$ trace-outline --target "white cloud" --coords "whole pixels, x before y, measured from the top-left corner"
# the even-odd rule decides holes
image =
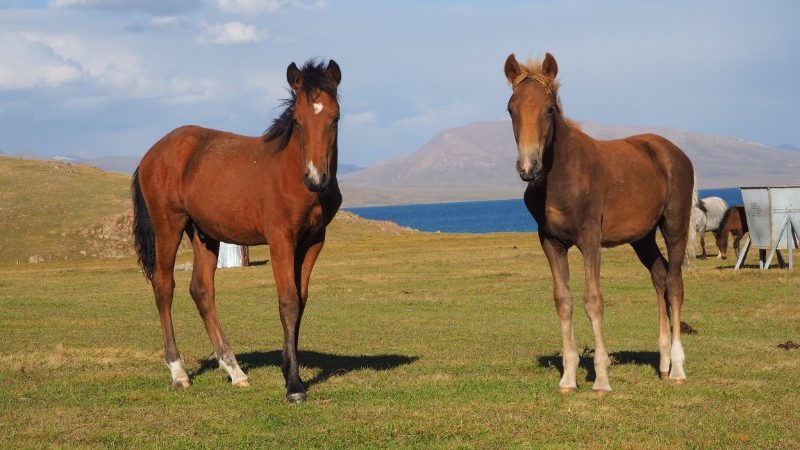
[[[96,89],[85,97],[69,98],[60,104],[78,109],[95,107],[112,98],[155,99],[171,104],[196,102],[211,98],[218,84],[210,79],[192,79],[180,77],[165,77],[154,74],[137,57],[120,49],[118,43],[98,41],[84,41],[72,35],[46,35],[26,33],[19,35],[0,36],[0,90],[18,90],[36,88],[53,88],[80,81],[88,83]]]
[[[181,17],[173,15],[167,15],[165,16],[151,16],[144,22],[140,22],[130,25],[125,28],[128,31],[134,32],[157,31],[168,31],[177,29],[189,25],[188,21]]]
[[[203,5],[201,0],[50,0],[50,6],[60,8],[68,8],[92,10],[121,11],[142,11],[153,14],[169,14],[199,8]]]
[[[266,13],[273,13],[287,6],[294,6],[306,9],[315,9],[324,8],[327,4],[327,0],[320,0],[312,2],[305,2],[297,0],[215,0],[217,7],[226,13],[252,15]]]
[[[356,126],[361,126],[369,124],[375,123],[377,119],[377,113],[373,110],[364,111],[355,113],[345,113],[343,116],[343,122],[349,125]]]
[[[0,38],[0,90],[13,90],[37,88],[42,87],[51,88],[60,86],[80,80],[85,76],[83,67],[77,62],[57,53],[54,49],[43,43],[29,37],[20,35],[5,35]]]
[[[421,112],[414,116],[404,118],[395,122],[396,126],[405,128],[412,127],[444,127],[451,126],[462,123],[475,115],[478,109],[475,105],[459,103],[453,103],[434,107],[428,106],[423,106]]]
[[[255,25],[247,25],[240,22],[228,22],[223,24],[206,24],[202,26],[203,30],[202,34],[197,38],[197,42],[201,44],[230,45],[252,43],[263,41],[266,37],[266,33],[260,30]]]

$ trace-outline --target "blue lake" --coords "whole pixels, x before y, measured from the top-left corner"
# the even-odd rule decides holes
[[[537,230],[536,224],[527,210],[522,200],[522,192],[519,199],[428,204],[345,208],[365,218],[390,221],[422,231],[435,232],[468,233],[513,232],[528,232]],[[699,190],[700,197],[718,196],[722,198],[730,205],[743,203],[739,188]]]

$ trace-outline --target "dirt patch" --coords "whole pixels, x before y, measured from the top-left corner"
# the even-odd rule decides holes
[[[354,213],[347,211],[341,210],[337,212],[334,220],[349,224],[354,224],[365,225],[376,230],[395,234],[399,234],[409,232],[414,232],[419,231],[412,228],[402,226],[390,221],[382,221],[363,218]]]
[[[692,335],[698,334],[697,330],[696,330],[691,326],[688,323],[681,321],[680,327],[681,329],[681,334]]]
[[[794,342],[790,340],[789,340],[784,343],[778,344],[777,347],[786,350],[791,350],[800,348],[800,344]]]
[[[121,258],[135,255],[134,251],[132,231],[133,223],[133,209],[129,208],[123,213],[107,217],[92,225],[71,231],[86,239],[86,248],[80,251],[80,256],[111,258]],[[179,250],[186,250],[191,249],[191,245],[185,234]]]

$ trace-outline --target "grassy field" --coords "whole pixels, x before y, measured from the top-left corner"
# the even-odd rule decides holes
[[[235,390],[211,358],[211,348],[187,290],[190,272],[178,271],[174,313],[178,343],[193,384],[185,391],[174,390],[162,358],[160,331],[151,291],[131,258],[0,265],[0,448],[37,447],[334,447],[601,447],[799,447],[800,435],[800,350],[783,350],[775,346],[788,340],[800,341],[800,271],[719,270],[717,260],[699,261],[697,272],[688,276],[684,318],[699,334],[684,336],[689,384],[679,387],[657,377],[657,311],[649,277],[628,246],[604,251],[602,276],[606,303],[606,339],[614,361],[611,373],[612,394],[603,397],[591,392],[591,331],[580,302],[582,279],[578,252],[571,253],[576,300],[576,337],[582,357],[577,394],[558,394],[560,334],[552,302],[550,274],[539,245],[532,234],[460,235],[385,232],[374,227],[337,223],[315,271],[301,338],[302,374],[310,386],[308,402],[298,406],[286,405],[279,363],[281,332],[270,264],[218,271],[218,303],[224,329],[254,386]],[[265,261],[266,248],[258,248],[253,260]]]
[[[581,305],[582,274],[578,252],[573,253],[573,290],[576,295],[576,336],[582,357],[578,394],[558,394],[560,333],[552,302],[550,273],[536,238],[530,234],[461,235],[412,233],[388,224],[337,216],[315,273],[301,337],[302,374],[309,385],[309,401],[299,406],[286,405],[279,362],[282,343],[276,296],[265,246],[253,250],[254,267],[220,271],[217,276],[218,303],[223,327],[254,386],[243,390],[232,388],[213,360],[209,343],[188,292],[189,271],[178,271],[174,314],[178,344],[194,385],[184,392],[171,388],[151,291],[131,257],[123,213],[129,208],[128,178],[83,166],[0,157],[0,383],[0,448],[61,447],[444,447],[799,447],[800,435],[800,350],[782,350],[776,344],[800,340],[800,270],[730,271],[731,261],[698,261],[698,270],[688,277],[684,318],[699,334],[684,337],[689,385],[676,386],[657,378],[657,310],[648,275],[627,246],[603,252],[607,345],[613,357],[611,395],[601,397],[591,392],[593,338]],[[191,252],[181,252],[178,263],[191,262]],[[39,256],[43,263],[28,264],[30,257]],[[102,260],[94,254],[116,255]]]
[[[118,249],[121,254],[127,254],[130,243],[124,241],[128,237],[102,235],[102,231],[98,229],[103,221],[124,212],[130,205],[129,176],[105,172],[92,167],[51,161],[43,161],[6,157],[0,157],[0,263],[28,263],[30,258],[45,260],[85,257],[89,258]]]

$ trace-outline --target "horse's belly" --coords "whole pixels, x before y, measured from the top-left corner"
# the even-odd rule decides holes
[[[601,245],[605,247],[609,247],[636,241],[647,235],[656,225],[659,219],[659,212],[654,210],[652,211],[641,211],[635,214],[630,211],[626,213],[621,211],[608,211],[604,212],[602,230]]]
[[[191,219],[201,231],[204,234],[214,239],[225,242],[241,245],[259,245],[267,243],[267,238],[264,232],[264,224],[259,222],[256,216],[251,213],[230,211],[219,211],[219,214],[211,217],[201,213],[195,214],[190,213]]]

